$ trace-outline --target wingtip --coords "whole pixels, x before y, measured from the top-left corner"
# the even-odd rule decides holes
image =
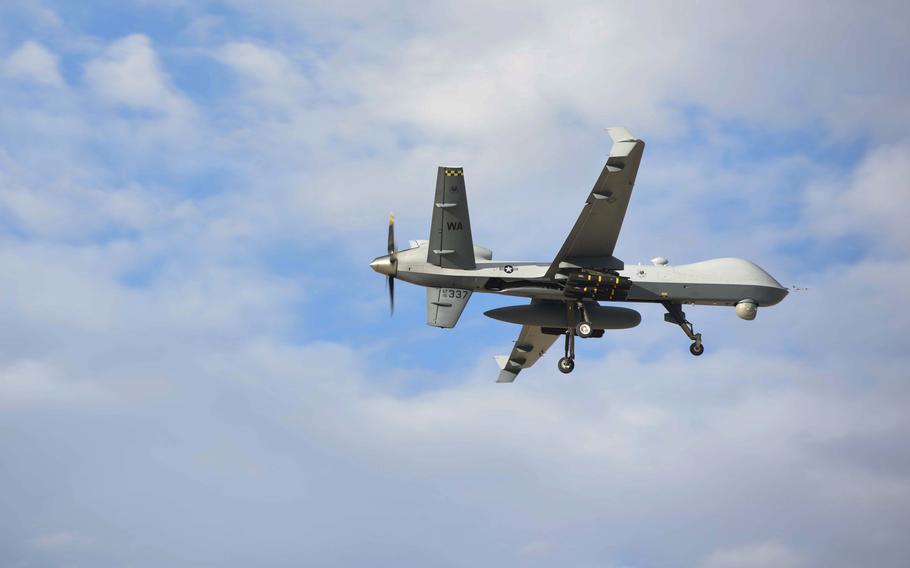
[[[514,382],[517,376],[517,372],[513,372],[505,370],[502,370],[499,375],[496,382],[499,383],[510,383]]]
[[[614,143],[625,142],[633,142],[638,140],[631,132],[624,127],[610,127],[606,129]]]
[[[494,357],[501,370],[497,379],[496,383],[510,383],[514,381],[520,371],[520,368],[514,371],[505,369],[509,361],[509,356],[505,355],[496,355]]]

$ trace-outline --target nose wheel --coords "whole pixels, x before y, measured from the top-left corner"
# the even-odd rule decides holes
[[[690,352],[693,356],[701,356],[704,352],[704,346],[702,343],[702,334],[694,332],[694,326],[686,319],[685,314],[681,308],[680,304],[671,302],[662,302],[668,312],[665,316],[665,321],[676,324],[683,330],[687,337],[693,341],[689,348]]]
[[[570,373],[574,370],[575,364],[573,359],[566,357],[562,357],[558,362],[558,368],[562,373],[566,374]]]

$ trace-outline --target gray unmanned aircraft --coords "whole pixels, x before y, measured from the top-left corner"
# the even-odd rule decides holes
[[[604,331],[636,327],[642,319],[638,311],[605,303],[638,302],[661,303],[666,309],[665,320],[678,325],[692,342],[689,350],[695,357],[705,352],[701,334],[696,332],[683,311],[682,304],[733,306],[741,319],[754,320],[758,307],[776,305],[789,291],[755,263],[737,258],[723,258],[675,266],[658,256],[647,266],[626,264],[613,255],[645,145],[624,128],[607,129],[613,141],[610,155],[567,239],[552,262],[493,261],[491,250],[473,244],[462,168],[440,167],[438,171],[429,240],[412,241],[409,249],[397,251],[395,245],[393,216],[389,217],[388,254],[369,263],[376,272],[387,275],[390,300],[393,309],[395,278],[427,288],[427,325],[443,328],[454,328],[473,292],[491,293],[529,298],[531,304],[499,308],[484,312],[488,317],[523,326],[509,355],[496,357],[501,370],[497,382],[513,382],[521,370],[532,366],[559,337],[564,336],[564,355],[558,362],[559,371],[569,374],[574,368],[575,338],[603,337]]]

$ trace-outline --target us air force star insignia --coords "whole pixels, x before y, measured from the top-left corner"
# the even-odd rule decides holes
[[[505,265],[503,269],[506,273],[510,274],[512,273],[514,269],[512,265]]]

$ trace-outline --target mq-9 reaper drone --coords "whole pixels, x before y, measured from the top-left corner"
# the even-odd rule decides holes
[[[610,128],[613,145],[607,161],[567,239],[552,262],[494,261],[490,250],[473,244],[462,168],[440,167],[438,171],[430,234],[428,241],[411,241],[411,249],[395,250],[393,217],[389,215],[388,254],[377,258],[369,264],[377,272],[387,275],[390,300],[394,308],[394,279],[398,279],[427,288],[427,324],[437,327],[454,328],[473,291],[529,298],[531,304],[493,309],[485,313],[488,317],[523,326],[509,356],[497,356],[501,371],[497,382],[512,382],[521,370],[532,366],[559,337],[564,336],[564,355],[558,362],[559,371],[569,374],[574,368],[575,338],[603,337],[604,330],[635,328],[641,321],[639,312],[616,304],[632,302],[660,302],[666,309],[665,320],[679,326],[691,341],[690,352],[697,356],[705,352],[701,334],[696,332],[683,311],[682,304],[733,306],[741,319],[754,320],[758,307],[777,305],[789,291],[755,263],[737,258],[723,258],[670,267],[665,258],[654,258],[650,266],[628,265],[613,255],[645,145],[624,128]]]

